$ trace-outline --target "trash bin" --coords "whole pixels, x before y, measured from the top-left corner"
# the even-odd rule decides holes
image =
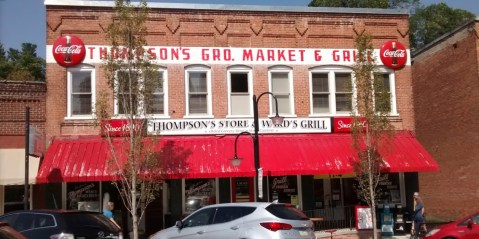
[[[394,236],[394,217],[389,207],[389,205],[385,205],[380,217],[381,219],[381,235],[384,236]]]

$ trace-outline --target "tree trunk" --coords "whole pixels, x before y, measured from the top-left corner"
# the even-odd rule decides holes
[[[137,208],[136,188],[136,176],[134,173],[132,176],[132,187],[131,196],[132,198],[131,203],[132,201],[131,209],[132,221],[133,239],[138,239],[138,227]]]

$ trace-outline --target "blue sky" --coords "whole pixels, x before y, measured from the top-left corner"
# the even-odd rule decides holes
[[[37,52],[39,56],[45,58],[46,30],[46,21],[44,0],[0,0],[0,41],[7,51],[9,48],[20,49],[22,43],[33,43],[37,45]],[[205,0],[201,1],[197,0],[149,0],[149,2],[195,3],[225,4],[282,6],[306,6],[311,0]],[[474,13],[479,16],[479,0],[421,0],[422,4],[426,5],[443,2],[453,8],[465,9]]]

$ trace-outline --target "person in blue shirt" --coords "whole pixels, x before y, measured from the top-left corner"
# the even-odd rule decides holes
[[[414,195],[414,230],[415,236],[418,236],[421,228],[423,226],[424,222],[424,213],[425,209],[424,208],[424,204],[418,192],[415,192]]]
[[[103,215],[104,215],[108,218],[114,223],[117,225],[118,225],[114,219],[113,216],[114,202],[110,201],[108,201],[106,205],[106,207],[103,211]]]

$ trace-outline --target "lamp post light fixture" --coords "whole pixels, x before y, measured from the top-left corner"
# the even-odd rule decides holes
[[[253,102],[254,130],[254,135],[248,132],[242,132],[237,135],[235,139],[234,152],[234,156],[231,160],[232,165],[239,166],[241,162],[241,158],[237,157],[237,146],[236,148],[238,138],[242,135],[247,134],[251,136],[253,140],[254,144],[254,162],[256,177],[255,185],[256,189],[255,188],[256,196],[256,201],[262,201],[263,196],[262,195],[262,189],[260,195],[260,185],[262,185],[262,169],[260,166],[259,143],[258,132],[259,134],[259,128],[258,105],[259,101],[263,95],[268,94],[272,96],[275,101],[275,106],[276,112],[275,110],[276,115],[273,117],[271,117],[272,123],[276,126],[283,124],[284,117],[279,116],[278,111],[278,104],[276,96],[270,92],[264,92],[257,97],[254,94],[252,98]],[[261,184],[259,183],[261,179]]]

